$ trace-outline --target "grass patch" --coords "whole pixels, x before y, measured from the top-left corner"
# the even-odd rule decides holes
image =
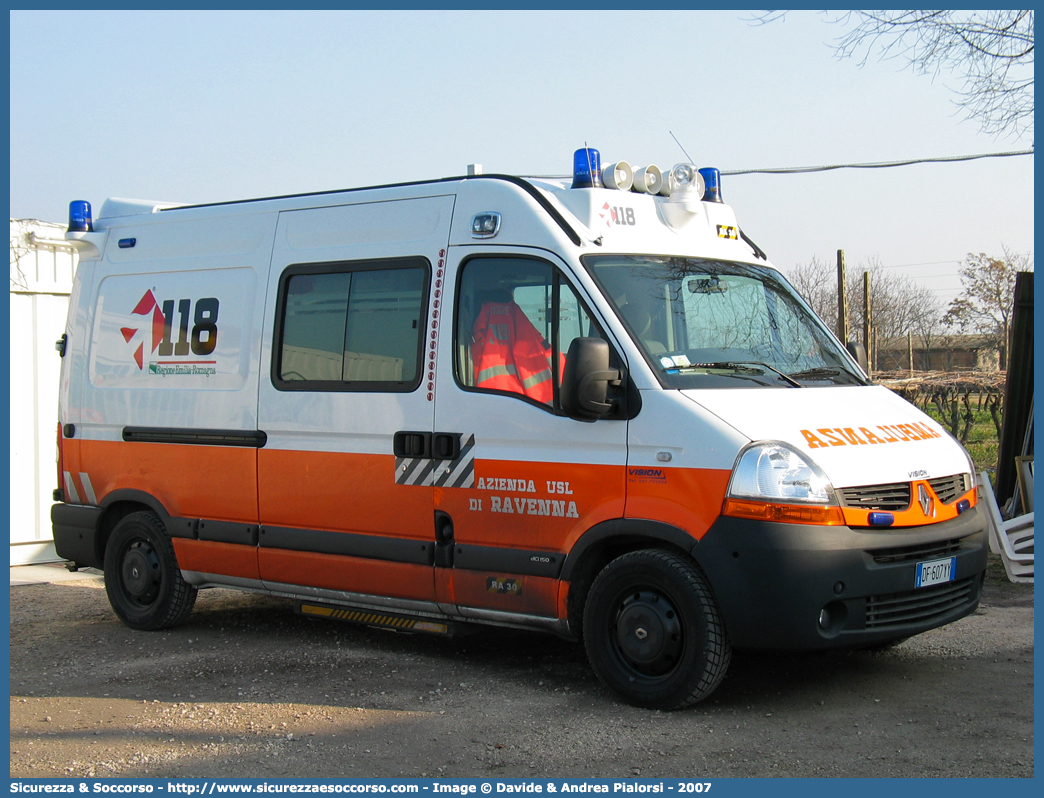
[[[999,438],[991,413],[986,409],[972,407],[970,425],[965,418],[961,419],[957,437],[962,438],[967,426],[967,436],[962,442],[971,456],[977,471],[987,470],[992,473],[996,470],[998,458]],[[935,403],[929,402],[919,408],[945,428],[950,429],[949,419],[944,419]]]

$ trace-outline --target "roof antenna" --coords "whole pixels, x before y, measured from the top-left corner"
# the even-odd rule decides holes
[[[687,158],[689,163],[695,163],[689,154],[685,150],[685,149],[677,138],[673,133],[674,132],[669,131],[670,134],[675,141],[681,149],[683,153]]]

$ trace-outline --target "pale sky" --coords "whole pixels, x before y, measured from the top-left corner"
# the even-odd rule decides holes
[[[537,175],[568,173],[573,151],[586,144],[600,150],[603,163],[619,160],[665,168],[686,160],[672,132],[698,165],[730,170],[941,157],[1031,149],[1033,141],[985,135],[954,106],[952,76],[918,76],[895,62],[836,60],[829,45],[842,31],[811,12],[791,12],[783,22],[757,26],[748,12],[585,12],[407,11],[249,12],[11,11],[11,217],[65,222],[70,199],[89,199],[97,210],[109,196],[198,203],[464,175],[469,163],[482,163],[486,172]],[[871,260],[901,271],[948,301],[959,290],[958,264],[968,252],[1033,251],[1033,155],[969,162],[793,175],[723,177],[723,197],[736,211],[741,227],[784,272],[815,257],[831,262],[842,248],[850,268]]]

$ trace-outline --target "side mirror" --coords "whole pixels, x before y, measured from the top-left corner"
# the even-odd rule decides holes
[[[846,349],[856,360],[860,367],[868,377],[870,374],[867,352],[864,344],[857,341],[849,341],[846,345]]]
[[[609,383],[621,379],[620,372],[609,367],[609,343],[601,338],[581,338],[573,339],[569,348],[562,380],[560,396],[563,409],[570,417],[583,420],[593,420],[608,414],[613,408],[613,403],[605,401]]]

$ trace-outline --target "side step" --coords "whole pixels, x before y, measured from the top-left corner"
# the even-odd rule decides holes
[[[449,637],[453,637],[465,632],[462,625],[445,621],[367,610],[362,610],[341,606],[302,601],[297,601],[294,606],[295,613],[310,617],[338,620],[366,625],[371,627],[407,633],[426,633]]]

